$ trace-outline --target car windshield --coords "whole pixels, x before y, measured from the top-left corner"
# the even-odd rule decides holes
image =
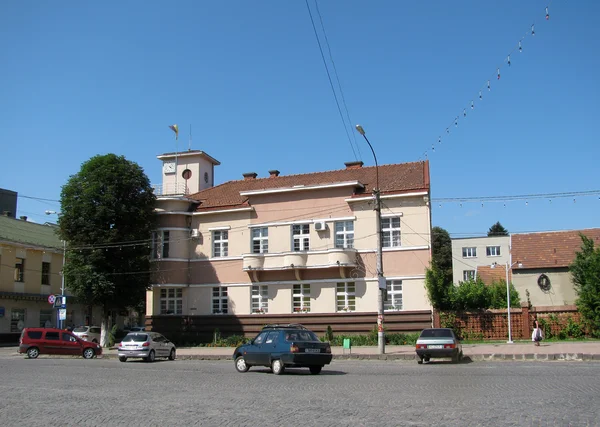
[[[79,327],[77,327],[73,329],[73,332],[87,332],[88,328],[89,327],[81,326]]]
[[[123,342],[144,342],[148,340],[148,335],[146,334],[128,334],[123,340]]]
[[[420,336],[422,338],[452,338],[452,334],[451,330],[447,329],[425,329],[427,330],[423,330]]]
[[[318,337],[314,333],[310,331],[302,330],[298,330],[294,331],[286,331],[286,341],[292,342],[307,341],[319,341]]]

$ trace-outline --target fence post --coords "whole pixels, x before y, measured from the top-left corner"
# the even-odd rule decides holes
[[[521,337],[522,339],[526,339],[530,334],[531,329],[530,325],[529,306],[527,302],[523,302],[521,303],[522,313],[522,326]]]

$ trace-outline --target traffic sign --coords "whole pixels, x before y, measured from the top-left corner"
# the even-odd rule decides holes
[[[59,320],[62,321],[66,320],[66,309],[62,308],[60,309],[59,310]]]
[[[64,295],[54,295],[55,298],[54,303],[54,308],[65,308],[66,306],[66,296]]]
[[[55,303],[55,299],[56,299],[55,295],[49,295],[48,298],[48,303],[53,305]]]

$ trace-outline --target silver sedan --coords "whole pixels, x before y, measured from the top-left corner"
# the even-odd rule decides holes
[[[174,344],[165,337],[159,333],[153,332],[138,332],[129,332],[118,346],[118,357],[121,362],[126,362],[128,358],[141,358],[147,362],[153,362],[158,357],[168,358],[170,360],[175,360],[176,356],[176,348]]]
[[[416,353],[419,358],[418,363],[429,362],[430,358],[451,358],[453,362],[460,362],[463,356],[462,345],[452,329],[446,328],[429,328],[422,331],[416,343]]]

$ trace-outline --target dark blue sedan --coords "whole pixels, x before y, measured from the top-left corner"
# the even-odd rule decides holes
[[[285,325],[267,325],[262,330],[250,343],[242,345],[236,348],[233,355],[237,372],[247,372],[251,366],[261,366],[270,367],[275,375],[281,375],[287,367],[299,368],[304,367],[309,368],[311,374],[319,374],[324,366],[330,363],[332,359],[330,343],[321,342],[313,332],[301,325],[295,324]]]

